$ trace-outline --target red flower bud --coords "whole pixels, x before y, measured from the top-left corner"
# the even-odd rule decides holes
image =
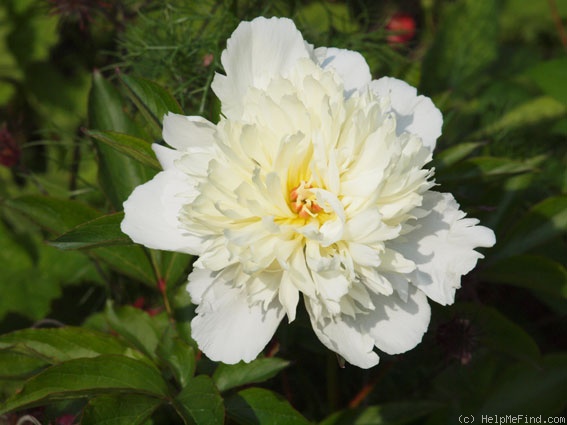
[[[410,15],[401,13],[397,13],[392,16],[386,25],[386,29],[389,33],[387,36],[387,40],[390,45],[401,44],[406,43],[414,38],[416,33],[416,20]]]

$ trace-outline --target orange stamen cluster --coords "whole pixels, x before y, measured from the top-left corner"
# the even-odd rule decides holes
[[[302,218],[316,217],[319,212],[324,211],[316,202],[316,197],[314,193],[309,190],[313,186],[305,181],[301,181],[301,183],[290,192],[291,209]]]

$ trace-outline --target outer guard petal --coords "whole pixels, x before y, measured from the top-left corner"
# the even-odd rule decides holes
[[[266,310],[260,302],[251,306],[244,290],[236,287],[231,269],[215,274],[211,273],[206,279],[210,281],[210,285],[202,295],[201,303],[196,310],[198,314],[191,322],[192,335],[199,347],[211,360],[234,364],[242,360],[248,362],[253,361],[269,342],[276,330],[284,315],[284,310],[276,299]],[[190,278],[189,287],[200,284],[191,280],[200,276],[192,274]]]
[[[214,135],[216,131],[216,126],[204,118],[197,116],[187,116],[176,114],[170,112],[164,116],[163,123],[163,137],[166,143],[178,150],[183,151],[193,148],[210,149],[214,141]]]
[[[397,117],[397,130],[398,135],[405,131],[419,136],[422,140],[424,145],[428,147],[433,151],[435,147],[437,138],[441,135],[443,120],[441,112],[435,106],[430,98],[422,95],[418,96],[416,89],[403,81],[394,78],[386,77],[370,82],[370,87],[374,93],[380,96],[389,96],[391,101],[391,106]]]
[[[348,362],[352,364],[365,369],[375,366],[379,361],[378,355],[373,351],[374,345],[374,340],[366,331],[361,329],[361,323],[349,316],[343,315],[338,315],[331,319],[319,316],[314,312],[318,309],[311,305],[313,301],[305,297],[305,302],[311,321],[314,331],[321,342],[329,349],[339,354]]]
[[[359,52],[343,49],[322,47],[314,50],[314,54],[319,65],[323,68],[333,68],[342,79],[347,98],[354,90],[360,90],[367,86],[371,81],[371,75],[369,67],[364,58]]]
[[[285,75],[300,58],[309,58],[310,54],[301,34],[291,20],[283,18],[275,18],[268,19],[260,17],[250,22],[241,22],[227,42],[227,48],[222,52],[221,60],[227,76],[217,74],[212,83],[213,90],[222,103],[222,111],[228,118],[238,118],[241,113],[241,102],[250,87],[265,88],[273,77],[279,75]]]
[[[397,354],[405,352],[415,347],[421,340],[428,327],[430,320],[430,308],[426,296],[416,288],[410,287],[407,302],[402,301],[396,294],[389,296],[373,295],[372,300],[376,308],[366,315],[359,315],[358,319],[363,323],[363,329],[369,333],[375,341],[376,346],[381,350],[389,354]]]
[[[199,238],[182,231],[179,226],[178,215],[180,208],[194,197],[194,189],[189,180],[176,170],[168,170],[157,174],[152,180],[136,188],[124,203],[125,217],[121,224],[121,230],[135,242],[154,249],[182,252],[196,255],[200,254],[202,242]]]
[[[392,246],[406,257],[416,263],[416,270],[409,275],[410,281],[434,301],[444,305],[453,304],[456,289],[460,287],[461,277],[472,270],[483,255],[473,250],[478,247],[492,247],[495,243],[495,236],[493,231],[486,227],[477,225],[479,220],[464,217],[465,213],[459,210],[459,206],[451,194],[430,191],[425,194],[422,209],[431,212],[427,215],[417,220],[416,229],[406,235],[407,240],[403,243],[393,240]]]

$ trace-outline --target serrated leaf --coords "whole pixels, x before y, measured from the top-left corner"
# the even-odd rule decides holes
[[[152,123],[157,133],[161,133],[161,127],[164,115],[170,112],[178,114],[183,114],[182,108],[171,94],[158,84],[153,81],[142,78],[134,77],[124,74],[120,74],[120,78],[122,82],[127,87],[130,97],[143,115],[147,118],[148,122]]]
[[[241,391],[225,400],[225,405],[228,416],[237,423],[243,425],[308,425],[310,422],[291,406],[288,401],[281,396],[271,391],[258,388],[250,388]]]
[[[162,400],[141,395],[121,395],[119,396],[99,396],[89,401],[83,412],[80,423],[83,425],[143,425],[158,407],[162,404]]]
[[[124,213],[120,212],[99,217],[95,219],[82,224],[64,233],[55,239],[49,242],[51,245],[63,250],[85,249],[113,245],[125,245],[132,244],[130,238],[123,233],[120,228],[120,224],[124,217]]]
[[[99,171],[99,182],[104,192],[116,210],[122,210],[122,204],[137,186],[149,180],[155,173],[154,171],[103,143],[99,142],[95,138],[94,142],[97,152]],[[89,128],[95,130],[110,130],[139,136],[141,132],[124,111],[121,97],[114,87],[104,79],[99,72],[94,72],[92,86],[89,98]]]
[[[27,195],[4,201],[3,205],[20,213],[27,217],[42,227],[54,233],[62,233],[82,223],[93,219],[101,215],[98,211],[87,205],[77,201],[57,198],[39,195]]]
[[[78,358],[95,357],[102,354],[124,354],[128,347],[113,336],[79,327],[64,327],[60,328],[30,329],[20,330],[0,336],[0,349],[14,349],[26,354],[35,356],[51,363],[59,363]]]
[[[543,292],[558,298],[567,299],[567,270],[563,265],[543,256],[527,255],[518,255],[501,260],[487,267],[480,272],[480,280],[497,283],[502,283],[527,288],[537,292]]]
[[[506,238],[497,245],[497,251],[490,257],[493,264],[496,260],[524,253],[551,239],[562,235],[567,229],[567,195],[560,195],[562,196],[551,197],[532,207],[530,211],[521,218]]]
[[[389,425],[393,424],[400,425],[407,423],[412,423],[417,419],[443,407],[440,403],[427,401],[414,401],[410,402],[398,402],[388,403],[377,406],[371,406],[344,410],[334,413],[318,424],[320,425]]]
[[[11,411],[50,403],[55,400],[76,398],[113,393],[121,393],[140,394],[165,399],[168,395],[168,388],[158,370],[144,362],[123,356],[111,355],[102,355],[98,357],[76,359],[55,365],[49,368],[27,381],[21,391],[13,396],[0,406],[0,415]]]
[[[157,159],[155,154],[151,147],[151,144],[144,140],[134,136],[113,131],[103,131],[89,130],[85,133],[91,137],[110,146],[118,151],[139,162],[158,171],[163,170]]]
[[[565,396],[567,392],[567,354],[553,354],[545,357],[541,363],[534,365],[528,365],[521,363],[512,365],[499,376],[496,384],[489,393],[485,395],[485,403],[479,410],[478,415],[504,415],[508,414],[515,415],[521,413],[525,415],[555,415],[567,406],[567,400]]]
[[[182,390],[176,398],[179,412],[188,424],[193,422],[197,425],[222,425],[224,422],[224,411],[223,400],[215,386],[211,378],[205,375],[200,375],[191,380],[187,386]]]
[[[222,392],[246,384],[262,382],[273,377],[280,371],[289,366],[289,362],[285,360],[277,358],[260,358],[248,363],[240,363],[232,365],[220,363],[212,376],[218,389]]]

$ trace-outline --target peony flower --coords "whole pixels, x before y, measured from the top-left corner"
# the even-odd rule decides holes
[[[416,89],[395,78],[372,79],[364,58],[357,52],[333,48],[314,48],[305,41],[290,19],[260,18],[238,25],[220,59],[227,75],[217,74],[211,86],[222,103],[222,115],[217,125],[197,116],[165,115],[162,135],[169,147],[152,145],[164,170],[134,191],[124,204],[125,216],[121,229],[135,241],[150,248],[183,252],[199,256],[189,277],[187,289],[198,309],[191,325],[193,338],[210,359],[227,363],[253,360],[266,346],[284,317],[293,322],[300,299],[305,305],[315,334],[324,345],[358,367],[369,368],[379,363],[375,347],[390,355],[404,352],[419,344],[430,320],[429,298],[443,305],[452,303],[462,275],[468,273],[482,255],[473,249],[495,244],[494,232],[464,214],[451,194],[434,191],[433,170],[427,168],[442,127],[442,115],[429,98],[417,95]]]

